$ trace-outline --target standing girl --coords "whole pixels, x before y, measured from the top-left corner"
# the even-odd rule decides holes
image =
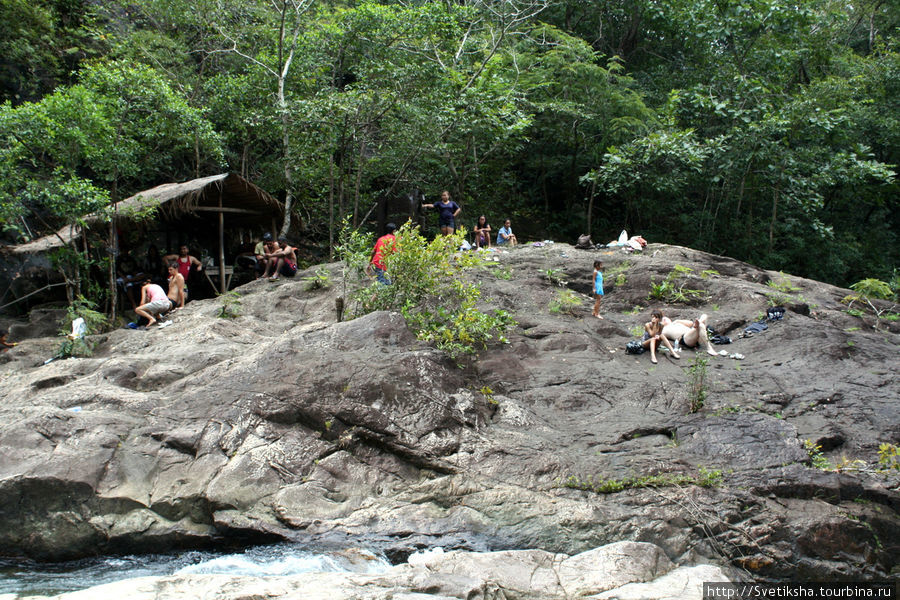
[[[439,212],[439,227],[443,235],[452,235],[455,229],[455,220],[461,211],[461,207],[455,202],[451,200],[449,191],[444,190],[441,195],[441,201],[429,204],[422,204],[422,208],[436,208]]]
[[[603,278],[602,269],[603,265],[601,260],[594,260],[593,288],[595,300],[592,312],[592,316],[603,319],[599,312],[601,300],[604,294],[603,289]]]

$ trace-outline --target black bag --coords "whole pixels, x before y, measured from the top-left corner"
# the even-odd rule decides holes
[[[582,249],[593,249],[593,244],[591,241],[590,236],[586,234],[579,235],[575,248]]]
[[[633,354],[638,355],[644,353],[645,349],[642,344],[640,340],[632,340],[627,343],[625,349],[626,354]]]
[[[775,306],[767,309],[767,320],[771,321],[778,320],[782,320],[785,314],[785,308],[782,306]]]

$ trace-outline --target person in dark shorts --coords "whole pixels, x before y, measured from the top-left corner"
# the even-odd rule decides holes
[[[452,235],[455,229],[455,223],[456,217],[461,213],[461,207],[455,202],[451,200],[449,191],[444,190],[441,195],[441,201],[433,204],[423,204],[422,208],[436,208],[439,212],[439,227],[443,235]]]
[[[273,248],[271,253],[267,250],[266,254],[267,260],[267,266],[263,277],[265,277],[271,272],[270,281],[277,281],[281,275],[288,277],[293,277],[296,273],[298,269],[296,255],[296,248],[292,247],[284,237],[279,237]]]

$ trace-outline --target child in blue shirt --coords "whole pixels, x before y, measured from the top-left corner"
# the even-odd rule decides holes
[[[594,263],[593,289],[594,293],[595,301],[592,312],[592,316],[603,319],[599,312],[601,300],[604,294],[603,289],[603,278],[602,269],[603,265],[601,260],[595,260]]]

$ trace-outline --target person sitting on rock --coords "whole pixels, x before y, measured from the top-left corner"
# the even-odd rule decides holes
[[[5,330],[0,330],[0,352],[6,352],[10,348],[14,347],[18,345],[16,342],[9,342],[7,339],[9,333]]]
[[[707,315],[703,314],[698,318],[692,321],[683,319],[671,321],[664,325],[662,333],[666,340],[675,340],[679,345],[690,348],[699,348],[703,343],[707,348],[707,353],[714,356],[717,354],[708,338],[707,329]]]
[[[496,245],[500,246],[508,243],[512,246],[517,246],[517,239],[515,235],[511,230],[511,222],[508,218],[504,223],[503,227],[499,229],[496,241]]]
[[[277,281],[280,275],[287,277],[293,277],[296,273],[298,269],[296,259],[296,249],[289,245],[285,237],[279,237],[277,242],[271,247],[267,249],[266,253],[267,265],[263,277],[268,277],[270,281]]]
[[[655,308],[651,313],[651,320],[644,325],[645,330],[642,339],[642,347],[649,348],[651,356],[651,362],[657,365],[656,350],[660,343],[664,344],[669,350],[674,358],[680,358],[679,354],[675,351],[669,339],[663,334],[664,328],[664,322],[670,322],[664,316],[661,310]]]
[[[475,237],[475,245],[476,249],[483,248],[491,248],[491,240],[490,236],[491,228],[486,219],[486,215],[480,215],[473,229]]]
[[[163,288],[156,284],[152,283],[151,279],[147,278],[141,290],[141,305],[135,309],[135,313],[141,317],[147,319],[149,327],[157,323],[157,317],[166,312],[170,309],[172,305]]]

